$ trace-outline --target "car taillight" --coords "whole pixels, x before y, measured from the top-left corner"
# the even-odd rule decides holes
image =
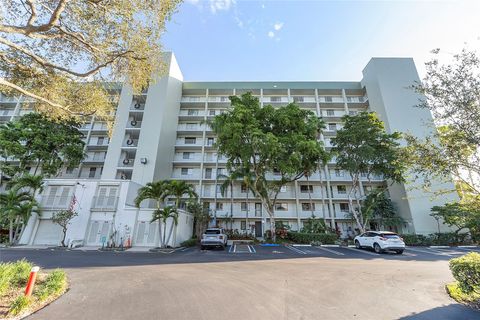
[[[378,238],[383,241],[389,240],[386,238],[382,237]]]

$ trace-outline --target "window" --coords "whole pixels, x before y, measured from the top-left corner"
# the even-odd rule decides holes
[[[207,138],[207,144],[208,146],[212,146],[214,143],[214,138],[210,137],[211,138]]]
[[[96,167],[91,167],[89,170],[89,178],[94,178],[96,173]]]
[[[325,96],[325,101],[328,102],[332,102],[332,97],[330,96]]]
[[[104,143],[104,137],[98,137],[97,140],[97,145],[103,145]]]
[[[285,193],[283,192],[287,192],[287,186],[283,186],[280,188],[280,192]]]
[[[246,202],[241,202],[241,211],[247,211],[248,205],[248,203]]]
[[[358,112],[353,110],[349,110],[349,115],[351,115],[352,116],[357,114]]]
[[[211,179],[212,177],[212,168],[206,168],[205,171],[205,179]]]
[[[313,192],[313,186],[311,185],[301,185],[300,188],[300,192],[303,193]]]
[[[344,177],[344,173],[343,170],[337,169],[335,169],[335,176],[338,177]]]
[[[302,203],[302,211],[311,211],[312,209],[315,210],[315,205],[313,202],[312,204],[308,203]]]
[[[247,185],[244,183],[242,183],[241,186],[241,193],[247,193]]]
[[[223,210],[223,203],[219,202],[217,202],[216,205],[216,210]]]
[[[287,211],[288,209],[288,204],[286,203],[276,203],[275,206],[275,210],[280,211]]]
[[[193,171],[193,169],[191,168],[181,168],[181,175],[192,175]]]
[[[217,168],[217,176],[225,174],[224,173],[224,168]]]
[[[241,221],[241,230],[246,230],[246,221]]]
[[[211,116],[215,116],[216,112],[215,110],[209,110],[209,115]]]
[[[336,131],[337,128],[335,123],[329,123],[328,126],[328,130],[332,131]]]
[[[296,102],[304,102],[304,97],[296,96],[297,97],[293,97],[293,101]]]
[[[185,137],[184,139],[184,143],[187,144],[196,144],[196,138],[194,137]]]
[[[326,110],[327,117],[328,116],[334,116],[335,114],[334,110]]]
[[[198,110],[194,109],[189,109],[188,111],[188,115],[194,116],[192,115],[198,115]]]
[[[347,203],[340,203],[339,205],[340,207],[340,211],[345,212],[349,212],[349,204]]]
[[[338,185],[340,186],[337,186],[337,193],[340,194],[346,194],[347,190],[346,191],[346,186],[342,185]]]
[[[190,159],[192,158],[192,154],[194,153],[188,152],[183,152],[183,159]]]
[[[277,176],[281,175],[281,173],[278,169],[274,169],[273,172],[273,174]]]

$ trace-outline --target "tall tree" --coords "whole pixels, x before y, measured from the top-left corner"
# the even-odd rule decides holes
[[[15,178],[28,173],[27,167],[31,167],[34,171],[34,175],[41,175],[44,177],[51,177],[57,175],[62,168],[74,168],[78,166],[80,162],[84,157],[83,151],[85,143],[82,141],[83,135],[79,130],[80,123],[72,119],[51,119],[43,114],[35,113],[29,113],[15,120],[0,126],[0,170],[9,176]]]
[[[211,218],[209,211],[209,209],[202,204],[196,201],[189,201],[187,204],[187,211],[193,214],[194,220],[194,236],[198,239],[200,239],[202,235],[207,228],[209,222]]]
[[[391,134],[386,133],[383,122],[372,112],[362,112],[353,116],[347,115],[343,117],[344,124],[343,128],[337,131],[337,135],[331,141],[333,146],[332,151],[336,156],[336,165],[338,169],[348,172],[352,180],[352,187],[348,193],[350,213],[354,218],[360,231],[364,233],[368,224],[368,219],[363,218],[361,202],[362,195],[361,184],[362,175],[366,177],[367,181],[371,182],[372,176],[380,176],[390,183],[399,183],[404,181],[404,175],[406,168],[403,158],[403,151],[400,147],[399,140],[401,136],[397,131]],[[354,199],[356,203],[354,207]]]
[[[105,81],[122,81],[126,79],[136,92],[147,86],[153,76],[164,70],[162,51],[160,39],[165,30],[165,25],[181,0],[141,0],[119,1],[87,0],[70,1],[66,0],[4,0],[2,4],[3,14],[0,20],[0,91],[23,95],[33,99],[37,108],[53,115],[67,116],[91,114],[95,113],[97,117],[111,119],[112,105],[109,100],[108,87],[104,86]]]
[[[381,229],[385,229],[385,227],[395,227],[401,225],[404,221],[398,214],[396,209],[393,203],[384,190],[381,188],[371,192],[367,195],[362,203],[362,209],[361,211],[363,220],[365,225],[367,225],[371,222],[376,222]]]
[[[273,240],[275,240],[275,207],[281,187],[303,177],[306,172],[314,172],[320,162],[326,162],[328,158],[327,154],[317,138],[323,126],[322,121],[317,118],[313,112],[302,109],[292,103],[279,108],[268,105],[261,107],[258,99],[249,92],[239,97],[234,95],[230,97],[232,107],[226,112],[215,117],[210,125],[217,136],[216,145],[220,154],[226,155],[227,161],[227,170],[232,171],[246,169],[254,175],[252,187],[255,196],[259,198],[270,219],[270,227]],[[275,172],[275,177],[269,176]]]
[[[164,236],[162,236],[162,220],[161,218],[163,213],[162,208],[163,203],[168,195],[167,182],[165,181],[159,181],[155,182],[148,183],[137,191],[137,196],[134,201],[137,208],[140,208],[141,203],[145,200],[153,200],[155,203],[155,209],[152,214],[152,218],[151,222],[158,221],[158,231],[159,235],[160,247],[164,248]]]
[[[230,188],[230,220],[229,218],[230,224],[230,228],[232,231],[233,227],[233,212],[234,200],[233,189],[235,180],[237,179],[236,176],[232,174],[228,175],[221,174],[216,178],[223,179],[223,183],[220,186],[220,191],[223,197],[225,197],[228,195],[228,191]]]
[[[159,227],[160,229],[163,222],[163,232],[164,233],[160,232],[159,236],[162,237],[160,247],[163,248],[167,247],[169,241],[175,224],[178,224],[178,212],[176,208],[172,206],[168,206],[162,209],[156,210],[153,212],[151,222],[159,220]],[[166,238],[167,228],[167,222],[170,217],[172,220],[172,224],[171,224],[168,238]]]
[[[28,192],[20,191],[14,188],[13,188],[5,193],[0,194],[0,219],[7,223],[9,230],[9,243],[13,244],[16,236],[14,231],[19,229],[15,227],[20,223],[28,221],[28,209],[27,205],[31,205],[30,209],[32,209],[36,203],[32,196]]]

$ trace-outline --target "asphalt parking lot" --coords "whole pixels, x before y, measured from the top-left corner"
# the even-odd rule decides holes
[[[228,319],[411,319],[447,319],[480,320],[480,314],[461,305],[450,299],[444,291],[444,284],[452,280],[447,260],[472,251],[480,252],[480,248],[407,248],[403,255],[391,253],[377,254],[372,251],[341,247],[269,246],[237,244],[222,250],[201,250],[197,248],[183,248],[167,253],[133,252],[107,252],[91,251],[86,248],[72,251],[45,249],[0,249],[0,260],[7,261],[26,258],[45,268],[65,268],[69,276],[71,288],[63,297],[27,319]]]

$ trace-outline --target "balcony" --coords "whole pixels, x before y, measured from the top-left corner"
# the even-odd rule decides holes
[[[182,120],[203,120],[205,113],[204,109],[181,109],[179,113],[179,118]]]
[[[265,103],[274,103],[288,104],[289,102],[289,101],[288,97],[284,96],[280,96],[266,97],[265,96],[262,98],[262,102]]]
[[[181,99],[181,103],[205,103],[206,101],[206,97],[204,96],[183,96]]]
[[[321,116],[327,118],[340,118],[344,116],[346,114],[344,110],[335,110],[331,109],[333,110],[321,110]]]
[[[123,145],[122,143],[122,148],[136,148],[138,145],[138,139],[128,139],[124,140]]]
[[[93,199],[91,207],[92,212],[93,211],[115,211],[117,208],[118,202],[118,198],[116,195],[115,197],[109,196],[94,196]]]
[[[132,101],[132,102],[130,106],[130,110],[132,111],[136,111],[143,112],[145,108],[145,103],[143,102]]]
[[[142,121],[131,120],[127,122],[126,128],[129,129],[135,129],[139,130],[141,128],[142,122]]]
[[[198,124],[196,123],[192,124],[186,123],[180,123],[177,127],[177,132],[180,133],[187,133],[185,134],[192,133],[203,133],[204,130],[206,126],[202,124]]]
[[[322,103],[343,103],[345,102],[342,96],[319,96],[319,102]]]
[[[199,138],[195,139],[195,141],[188,141],[186,142],[184,138],[179,138],[178,140],[177,138],[175,145],[176,147],[180,147],[189,148],[189,147],[194,148],[202,147],[203,143],[203,139]]]

